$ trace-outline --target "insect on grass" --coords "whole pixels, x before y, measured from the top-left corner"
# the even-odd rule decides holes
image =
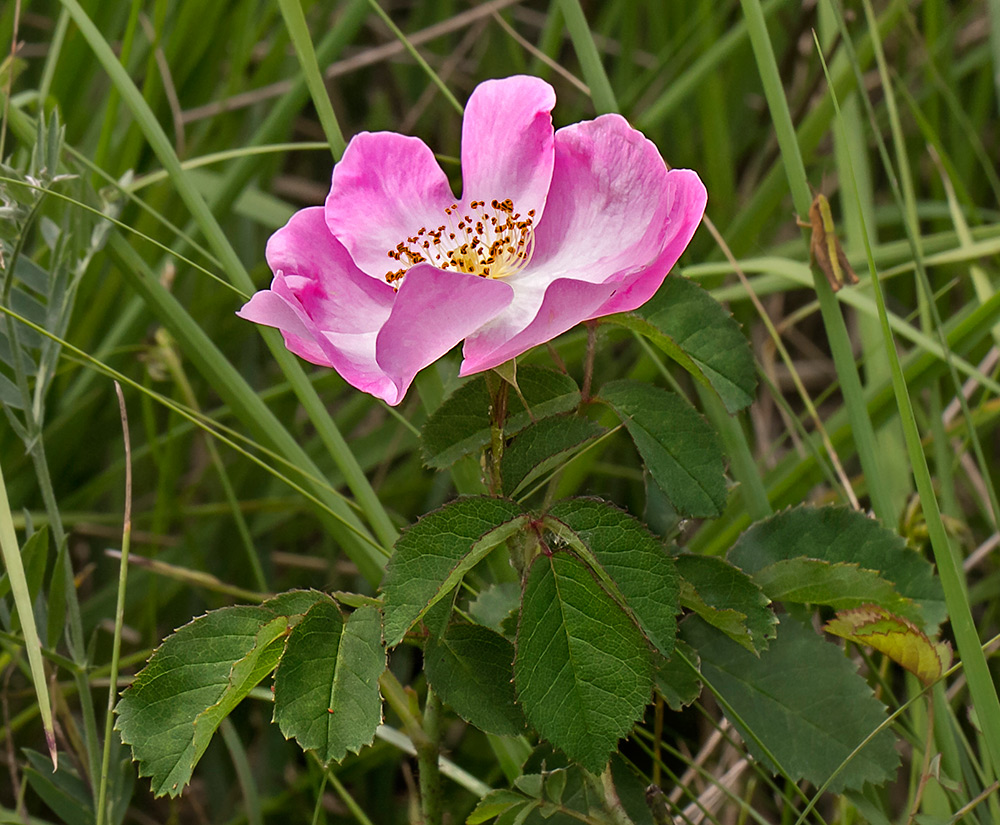
[[[811,228],[810,248],[810,262],[816,264],[822,270],[834,293],[846,284],[857,284],[860,280],[848,261],[836,232],[829,202],[825,195],[816,193],[809,210],[809,222],[798,221],[799,226],[807,226]]]

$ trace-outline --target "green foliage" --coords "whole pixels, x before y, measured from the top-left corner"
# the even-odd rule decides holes
[[[221,721],[276,666],[284,649],[285,635],[296,615],[287,609],[293,606],[302,607],[305,599],[322,600],[321,593],[280,598],[260,606],[235,606],[213,611],[192,621],[167,638],[122,696],[116,708],[116,726],[124,743],[131,745],[142,776],[150,776],[154,793],[175,796],[183,789]]]
[[[702,683],[699,670],[700,660],[697,651],[682,639],[677,639],[675,643],[675,653],[669,659],[659,656],[654,658],[655,672],[654,674],[656,689],[672,710],[679,711],[696,701],[702,692]]]
[[[67,825],[93,825],[95,818],[92,803],[85,783],[75,771],[64,769],[52,775],[51,764],[46,757],[32,750],[25,750],[29,765],[25,772],[29,785],[62,820]]]
[[[462,577],[491,551],[522,526],[526,518],[516,504],[506,500],[486,497],[463,498],[423,517],[400,536],[382,584],[385,640],[389,648],[397,645],[412,625],[433,605],[457,586]]]
[[[446,468],[462,457],[479,451],[490,442],[489,397],[485,377],[477,376],[464,384],[447,398],[422,427],[421,440],[425,463],[430,467],[439,469]],[[552,370],[528,366],[518,369],[517,382],[527,407],[512,392],[510,416],[504,424],[507,434],[513,434],[523,429],[535,420],[566,412],[576,407],[580,399],[579,390],[572,378]]]
[[[678,586],[673,561],[660,541],[633,517],[609,504],[593,499],[572,499],[556,503],[549,511],[548,516],[566,525],[590,552],[600,577],[608,576],[651,643],[666,657],[671,654],[676,633],[676,615],[678,611]]]
[[[230,709],[256,685],[249,677],[256,672],[258,681],[276,666],[289,620],[258,607],[229,607],[199,617],[167,638],[124,694],[117,707],[117,727],[124,743],[131,745],[142,776],[150,776],[154,793],[177,795],[183,789],[221,719],[213,710],[225,706]],[[211,726],[206,735],[197,724],[203,715],[208,715]]]
[[[778,561],[802,557],[837,563],[855,564],[864,570],[873,571],[894,586],[897,593],[917,604],[922,625],[933,629],[946,617],[940,582],[934,577],[931,565],[920,555],[909,548],[899,536],[864,514],[841,507],[810,508],[801,507],[785,511],[755,525],[743,535],[731,549],[727,557],[752,576]],[[894,600],[889,596],[888,604],[872,598],[892,611]]]
[[[651,385],[630,381],[616,381],[602,386],[600,397],[614,408],[629,432],[651,476],[680,514],[703,517],[719,516],[725,503],[727,490],[724,474],[724,459],[716,435],[695,410],[680,397]]]
[[[517,736],[525,731],[524,715],[516,704],[512,668],[514,657],[514,646],[498,633],[482,626],[454,624],[438,639],[429,642],[425,650],[425,667],[428,681],[442,700],[453,708],[458,715],[483,731],[501,736]]]
[[[311,608],[291,631],[274,679],[275,719],[285,737],[295,738],[303,749],[315,751],[323,764],[342,760],[348,751],[356,753],[373,740],[377,726],[382,722],[382,701],[377,682],[386,666],[379,611],[373,607],[359,607],[345,620],[334,602],[320,601]]]
[[[677,569],[681,578],[680,603],[723,632],[750,652],[757,653],[768,647],[768,641],[774,637],[778,620],[769,606],[770,601],[758,585],[742,571],[721,559],[707,556],[681,555],[676,560]]]
[[[553,416],[531,424],[515,437],[504,451],[501,463],[501,474],[504,490],[509,496],[516,496],[534,481],[562,464],[578,452],[587,444],[605,433],[604,428],[588,419],[570,416]]]
[[[197,761],[198,786],[169,806],[175,821],[307,821],[324,815],[399,825],[416,818],[524,825],[651,825],[668,817],[812,823],[998,821],[995,689],[979,645],[997,633],[999,578],[987,541],[997,532],[995,375],[1000,182],[995,163],[999,4],[885,3],[841,19],[838,4],[792,2],[585,4],[570,0],[456,14],[455,3],[103,3],[0,3],[0,33],[27,48],[0,63],[0,438],[11,553],[0,577],[5,742],[17,756],[0,787],[0,820],[113,824],[167,817],[134,775],[151,775],[154,793],[179,795]],[[568,332],[499,369],[509,378],[502,444],[491,440],[491,377],[457,378],[457,351],[422,373],[406,400],[392,411],[286,352],[279,335],[238,321],[232,312],[269,277],[264,252],[269,235],[298,208],[322,203],[344,132],[403,130],[434,146],[455,193],[461,191],[459,102],[479,80],[523,72],[547,77],[558,91],[557,127],[616,110],[642,129],[670,165],[695,169],[708,186],[712,220],[645,306]],[[830,294],[793,225],[817,191],[829,198],[832,223],[862,284]],[[859,646],[873,665],[862,672],[898,717],[900,781],[877,789],[897,764],[888,730],[859,751],[831,786],[838,799],[811,794],[887,712],[854,670]],[[723,707],[755,758],[738,779],[724,779],[734,748],[703,748]],[[132,471],[132,556],[121,616],[115,610],[126,463]],[[148,657],[119,703],[118,727],[134,751],[101,734],[109,663],[122,656],[111,699]],[[64,734],[57,772],[42,754],[49,693]],[[421,784],[440,762],[443,817],[423,816]],[[132,446],[126,460],[111,377],[124,387]],[[962,675],[945,676],[950,653],[937,639],[941,630],[961,645]],[[641,792],[653,780],[678,804],[653,810]],[[851,641],[846,650],[799,626],[809,621]],[[653,689],[672,711],[654,739]],[[767,785],[776,766],[811,785]],[[699,781],[677,784],[695,758]],[[412,796],[401,774],[415,765]]]
[[[663,286],[651,300],[631,313],[615,316],[609,320],[642,334],[690,373],[698,381],[716,392],[729,412],[734,413],[752,403],[756,386],[756,371],[748,342],[732,316],[698,285],[682,277],[675,276],[666,280]]]
[[[803,778],[818,786],[832,779],[830,789],[861,788],[864,783],[881,784],[893,778],[899,760],[890,731],[882,730],[868,742],[864,741],[885,721],[885,709],[840,650],[788,617],[783,621],[776,638],[758,658],[695,617],[683,622],[683,638],[699,651],[703,677],[723,701],[725,713],[740,732],[753,756],[775,772],[779,771],[797,781]],[[864,747],[853,753],[864,742]]]
[[[827,605],[839,610],[856,607],[868,603],[878,604],[907,617],[916,618],[919,613],[911,600],[899,595],[894,586],[875,571],[862,568],[856,563],[834,562],[800,556],[778,561],[756,571],[752,578],[771,600],[789,603]]]
[[[652,694],[651,656],[639,628],[632,622],[584,564],[569,554],[558,552],[553,555],[539,555],[533,563],[525,581],[514,668],[518,698],[530,723],[547,739],[592,772],[601,772],[619,739],[626,735],[641,715]]]

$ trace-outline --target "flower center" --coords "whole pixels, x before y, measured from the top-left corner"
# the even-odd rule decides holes
[[[396,288],[410,267],[419,263],[430,263],[438,268],[489,278],[503,278],[521,271],[529,264],[534,250],[533,209],[524,217],[515,211],[512,199],[493,200],[488,207],[485,201],[470,202],[468,214],[461,214],[457,203],[445,209],[448,222],[435,228],[421,227],[415,234],[388,251],[388,257],[402,264],[402,268],[386,273],[385,280]]]

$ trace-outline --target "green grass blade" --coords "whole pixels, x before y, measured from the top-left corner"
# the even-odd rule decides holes
[[[895,524],[895,517],[881,481],[881,469],[878,463],[874,432],[866,407],[849,337],[839,304],[824,277],[814,268],[814,279],[824,323],[851,423],[858,452],[867,481],[873,508],[877,516],[886,524]],[[757,65],[774,125],[782,159],[798,215],[807,216],[812,198],[799,144],[759,0],[741,0]]]
[[[279,6],[301,67],[315,108],[329,143],[335,161],[339,159],[347,145],[327,93],[303,11],[300,0],[279,0]]]
[[[7,572],[14,601],[20,619],[25,649],[31,673],[34,690],[38,700],[38,708],[54,770],[58,767],[58,759],[52,712],[41,654],[41,644],[34,618],[34,613],[6,490],[3,474],[0,466],[0,552]]]
[[[200,227],[210,246],[218,257],[229,280],[238,288],[248,293],[254,292],[254,284],[218,222],[182,167],[167,136],[155,116],[99,31],[76,0],[62,0],[87,42],[141,127],[151,147],[170,174],[178,193]],[[389,517],[343,438],[308,379],[298,359],[285,348],[282,337],[277,330],[261,329],[261,334],[316,428],[321,439],[365,512],[379,539],[388,547],[394,543],[397,533]],[[220,356],[214,353],[208,360],[217,360]],[[212,364],[215,369],[224,369],[221,364]],[[371,557],[368,562],[380,561]],[[375,573],[369,564],[369,573]]]
[[[387,13],[381,7],[376,0],[369,0],[369,5],[383,21],[393,34],[441,92],[444,97],[455,109],[460,115],[464,112],[464,108],[441,78],[420,54],[404,33],[398,27]]]
[[[565,19],[567,28],[582,69],[584,78],[590,89],[593,102],[598,114],[618,112],[618,104],[594,41],[592,33],[578,0],[560,0],[560,9]]]
[[[903,371],[896,350],[885,307],[885,299],[866,232],[865,241],[872,284],[891,370],[893,390],[899,412],[912,470],[920,497],[934,555],[960,657],[964,666],[969,687],[993,766],[1000,765],[1000,701],[981,644],[965,591],[965,577],[958,560],[953,553],[940,511]],[[858,194],[852,177],[849,184],[857,199]],[[834,96],[834,105],[839,113],[837,101]]]

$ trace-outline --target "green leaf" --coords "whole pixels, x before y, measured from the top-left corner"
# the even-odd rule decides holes
[[[463,719],[485,732],[503,736],[516,736],[524,733],[526,725],[522,712],[516,704],[512,681],[513,645],[498,633],[478,625],[452,624],[440,639],[428,642],[423,656],[427,679],[439,697]]]
[[[21,554],[28,594],[32,603],[36,600],[43,584],[48,558],[48,525],[43,525],[26,540],[21,549]],[[0,577],[0,598],[6,597],[11,591],[9,574],[6,570]],[[20,626],[16,613],[12,618],[12,628],[16,631]]]
[[[600,399],[612,406],[629,432],[648,470],[659,487],[678,511],[685,515],[700,517],[714,517],[720,515],[727,496],[724,457],[716,434],[692,406],[678,395],[652,385],[629,380],[609,382],[601,388]]]
[[[194,767],[223,716],[262,678],[273,668],[281,652],[282,635],[290,620],[261,606],[234,606],[213,611],[192,621],[167,638],[153,654],[145,668],[135,678],[118,703],[116,725],[124,743],[130,744],[141,776],[150,776],[154,794],[177,796],[190,779]]]
[[[676,634],[676,616],[680,611],[678,600],[678,581],[673,558],[667,552],[662,542],[647,530],[643,524],[627,513],[599,499],[578,498],[558,502],[549,510],[548,517],[568,526],[592,553],[600,567],[615,584],[649,640],[665,657],[671,654]]]
[[[25,747],[23,751],[29,763],[24,767],[24,775],[32,789],[65,825],[92,825],[95,821],[92,792],[88,785],[71,766],[73,761],[64,753],[60,753],[59,770],[53,774],[52,763],[50,758]],[[9,822],[23,821],[12,817]]]
[[[611,769],[614,786],[622,806],[631,821],[635,825],[656,825],[651,811],[646,799],[647,782],[638,774],[635,768],[628,763],[619,755],[615,753],[611,760]]]
[[[259,630],[253,648],[241,659],[233,664],[226,688],[219,700],[199,714],[194,723],[195,731],[192,746],[193,750],[192,765],[196,763],[207,748],[218,726],[250,691],[274,670],[281,658],[289,622],[286,616],[278,616]]]
[[[592,772],[601,773],[619,739],[626,735],[640,717],[651,696],[652,680],[650,652],[639,629],[602,587],[582,561],[563,551],[550,556],[542,554],[533,561],[525,582],[514,667],[516,691],[528,719],[540,734]]]
[[[698,650],[704,680],[722,696],[726,715],[742,735],[752,755],[774,773],[779,772],[771,756],[794,781],[805,779],[820,787],[841,764],[886,718],[886,709],[839,648],[787,617],[782,623],[777,637],[758,658],[694,616],[682,622],[682,637]],[[835,777],[828,789],[835,794],[846,788],[860,788],[866,781],[876,785],[892,779],[899,760],[893,734],[884,729],[857,753]]]
[[[661,656],[654,658],[655,671],[654,676],[656,687],[670,708],[675,711],[679,711],[694,702],[701,693],[702,683],[699,670],[700,660],[697,651],[681,639],[677,639],[674,653],[669,660]],[[694,666],[694,670],[682,660],[680,653]]]
[[[778,561],[759,570],[753,575],[753,579],[770,599],[783,602],[832,606],[836,610],[852,608],[871,603],[877,604],[899,615],[919,620],[919,611],[911,600],[899,595],[892,583],[881,577],[877,571],[864,569],[855,563],[834,562],[802,557]]]
[[[754,525],[741,536],[729,551],[728,558],[751,575],[778,561],[803,556],[833,563],[842,562],[857,564],[861,568],[875,571],[884,579],[894,584],[898,593],[916,603],[922,626],[933,630],[947,616],[940,582],[934,577],[932,565],[905,544],[904,540],[875,520],[846,507],[799,507],[784,511]]]
[[[355,609],[346,622],[334,602],[322,602],[315,605],[291,632],[284,655],[275,675],[274,691],[275,703],[274,717],[285,738],[294,738],[304,750],[313,750],[324,764],[342,760],[349,751],[355,753],[372,742],[376,729],[382,720],[382,702],[377,683],[387,664],[381,637],[381,623],[378,610],[372,606]]]
[[[509,496],[515,496],[528,485],[543,475],[567,461],[587,443],[603,435],[607,431],[595,422],[576,416],[559,416],[544,419],[528,426],[505,448],[501,463],[501,474],[504,490]]]
[[[503,813],[513,807],[522,805],[528,801],[526,797],[518,792],[506,789],[496,789],[485,795],[466,819],[466,825],[479,825]]]
[[[421,442],[426,465],[438,469],[446,468],[463,456],[477,452],[490,442],[490,428],[489,411],[491,401],[484,376],[477,376],[464,384],[448,397],[424,424],[421,433]],[[531,411],[530,416],[515,393],[511,393],[509,401],[509,417],[504,426],[505,434],[514,434],[533,421],[572,410],[579,404],[580,397],[578,388],[573,379],[562,373],[534,366],[520,366],[517,372],[518,385]]]
[[[751,405],[756,389],[756,371],[750,346],[739,325],[725,309],[697,284],[682,277],[668,277],[651,300],[633,312],[609,316],[605,320],[633,330],[643,335],[689,372],[701,383],[713,389],[731,414]]]
[[[293,590],[282,593],[264,602],[262,606],[276,615],[290,617],[301,616],[308,612],[316,603],[329,601],[329,596],[321,591],[310,589],[305,590]]]
[[[386,643],[391,648],[400,642],[407,631],[428,609],[457,585],[465,573],[526,522],[527,518],[516,504],[508,500],[483,496],[459,499],[423,517],[402,533],[396,544],[394,553],[388,563],[382,585]]]
[[[677,570],[681,577],[680,601],[683,606],[693,611],[710,624],[719,629],[747,650],[756,653],[766,648],[770,639],[774,638],[777,619],[769,606],[769,600],[758,585],[740,569],[717,557],[684,554],[676,558]]]

